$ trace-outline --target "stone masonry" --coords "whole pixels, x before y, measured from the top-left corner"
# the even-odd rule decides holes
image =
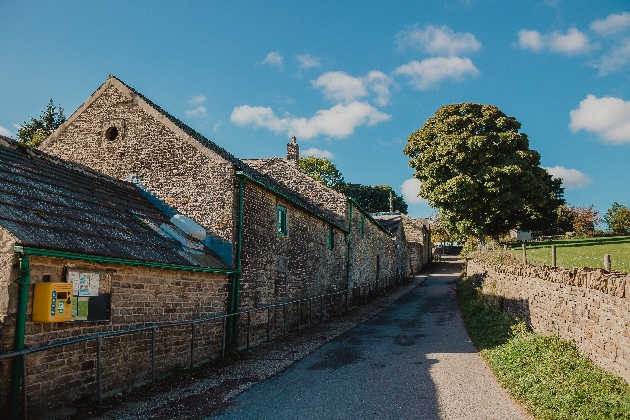
[[[556,334],[561,337],[575,342],[579,350],[590,357],[598,365],[630,382],[630,276],[625,273],[587,268],[578,268],[568,269],[525,265],[512,262],[499,263],[477,259],[472,259],[467,262],[467,275],[482,281],[484,293],[503,296],[503,310],[525,321],[536,331],[546,334]]]
[[[133,328],[160,322],[170,322],[203,318],[225,313],[229,281],[228,275],[96,263],[34,256],[30,260],[31,276],[29,303],[33,298],[34,284],[41,282],[46,275],[53,282],[64,281],[65,272],[69,269],[104,272],[101,287],[107,288],[111,301],[111,315],[109,321],[90,322],[40,323],[31,321],[32,305],[28,305],[25,346],[31,348],[77,337]],[[93,397],[96,393],[96,340],[34,353],[27,358],[29,412],[39,413],[60,408],[66,403],[84,397]],[[103,339],[103,391],[106,395],[151,379],[151,331],[146,331]],[[191,326],[157,329],[157,371],[161,374],[178,367],[187,366],[190,360]],[[196,327],[195,362],[206,360],[220,354],[222,338],[222,322],[200,324]],[[2,327],[0,338],[1,352],[11,352],[15,330],[15,311],[11,310]],[[0,397],[7,397],[13,362],[3,361],[0,365]],[[19,276],[18,270],[13,268],[12,279]],[[8,306],[15,307],[17,302],[11,301]],[[13,300],[15,293],[10,295]]]

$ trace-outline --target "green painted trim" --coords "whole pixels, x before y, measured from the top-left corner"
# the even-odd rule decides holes
[[[244,177],[239,181],[238,202],[237,237],[236,266],[240,273],[241,269],[241,260],[243,236],[243,219],[244,189],[248,178]],[[239,311],[240,285],[240,274],[239,274],[235,274],[232,279],[229,308],[229,313],[235,313]],[[227,321],[230,325],[226,326],[231,333],[229,336],[229,340],[236,345],[238,344],[239,315],[228,318]]]
[[[293,198],[270,186],[260,181],[253,178],[247,174],[242,171],[236,171],[236,175],[242,176],[246,178],[256,184],[270,191],[277,195],[282,197],[289,202],[305,211],[310,214],[326,222],[331,224],[345,233],[349,232],[346,228],[332,221],[317,213],[305,206],[301,203]]]
[[[26,255],[46,256],[48,257],[87,261],[95,262],[148,267],[174,270],[198,272],[224,274],[240,274],[240,270],[228,269],[219,269],[204,267],[147,261],[116,257],[94,255],[72,252],[21,246],[15,246],[13,251],[19,254]]]
[[[364,209],[353,199],[349,197],[348,196],[348,200],[354,204],[367,218],[381,230],[388,235],[388,236],[393,237],[393,235],[372,217],[369,212],[368,212]]]
[[[347,247],[347,251],[346,278],[346,290],[350,289],[349,288],[350,278],[350,273],[351,251],[351,237],[350,233],[352,232],[352,223],[353,203],[349,200],[349,225],[347,238],[346,243]]]
[[[24,349],[26,320],[27,316],[28,296],[30,284],[31,283],[29,257],[28,255],[22,255],[20,259],[20,264],[19,268],[21,275],[18,280],[19,290],[15,338],[15,352],[20,351]],[[12,388],[12,404],[11,409],[13,418],[17,418],[19,414],[20,392],[22,377],[22,359],[18,356],[14,362],[14,366]]]

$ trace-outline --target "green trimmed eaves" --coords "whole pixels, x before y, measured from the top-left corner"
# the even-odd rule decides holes
[[[226,274],[240,274],[241,270],[227,269],[222,269],[166,263],[115,257],[80,253],[22,246],[14,246],[14,252],[18,254],[25,255],[45,256],[48,257],[104,263],[147,267],[174,270],[209,273]]]
[[[236,175],[245,177],[252,182],[258,185],[279,196],[308,213],[330,224],[345,233],[349,233],[348,229],[321,215],[307,207],[303,204],[291,197],[269,185],[254,178],[247,174],[242,171],[236,170]]]
[[[352,205],[356,207],[374,224],[381,230],[389,236],[394,238],[394,235],[385,228],[376,220],[364,209],[352,198],[348,197],[348,201],[352,203]]]

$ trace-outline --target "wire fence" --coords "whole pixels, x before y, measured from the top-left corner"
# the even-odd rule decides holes
[[[245,349],[249,349],[252,344],[252,316],[260,312],[266,317],[266,330],[261,338],[269,343],[272,336],[279,334],[286,337],[292,326],[298,330],[311,325],[317,321],[313,311],[320,312],[332,311],[331,315],[340,315],[356,306],[362,306],[382,295],[388,293],[409,282],[413,275],[413,270],[370,282],[362,283],[351,288],[299,299],[271,304],[255,308],[243,310],[232,314],[223,314],[200,319],[154,324],[123,330],[113,331],[85,336],[10,353],[0,354],[0,360],[14,359],[19,358],[21,371],[20,375],[21,411],[23,419],[28,419],[27,358],[31,354],[56,348],[60,348],[81,342],[96,341],[96,367],[95,378],[97,385],[96,398],[100,406],[103,401],[103,371],[102,367],[103,351],[103,342],[109,338],[145,331],[151,331],[151,347],[150,351],[151,367],[151,382],[154,387],[157,379],[156,370],[157,362],[156,349],[157,330],[186,326],[190,326],[190,350],[189,369],[194,367],[196,347],[196,331],[201,324],[218,323],[222,329],[221,349],[219,356],[224,362],[228,348],[228,319],[233,318],[245,317],[246,332],[237,332],[245,336]],[[282,315],[282,327],[278,329],[276,311],[279,307]],[[288,319],[294,307],[295,319]],[[303,319],[303,312],[307,312],[308,307],[307,319]],[[320,322],[324,318],[320,316]]]

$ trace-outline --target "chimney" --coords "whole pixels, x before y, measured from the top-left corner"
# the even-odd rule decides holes
[[[296,137],[294,135],[292,138],[292,142],[287,144],[287,161],[296,165],[297,166],[298,165],[299,157],[299,146],[296,141]]]

